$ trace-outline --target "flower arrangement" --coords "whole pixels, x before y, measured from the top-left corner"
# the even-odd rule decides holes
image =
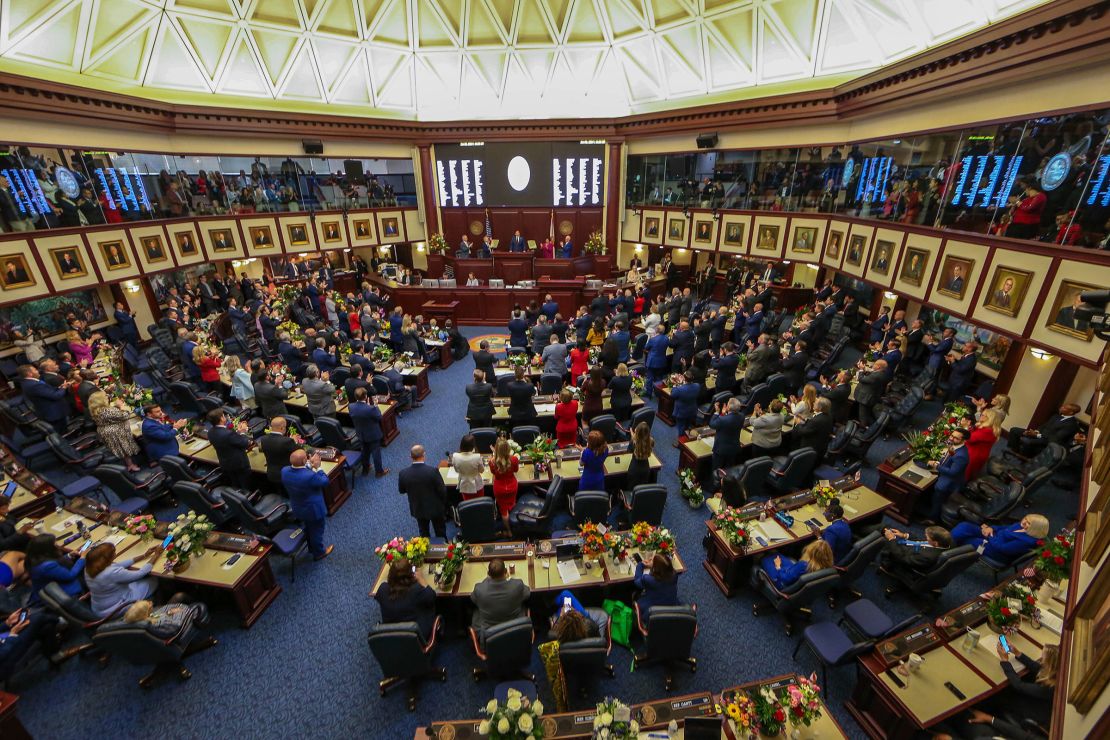
[[[649,549],[651,546],[650,542],[654,531],[654,526],[642,521],[634,523],[630,531],[631,542],[630,544],[638,549]]]
[[[593,231],[587,238],[584,245],[584,254],[602,255],[607,253],[606,247],[602,235],[600,231]]]
[[[608,697],[596,705],[596,715],[592,725],[593,732],[592,737],[596,739],[619,740],[633,740],[639,736],[639,723],[631,717],[631,708],[615,698]]]
[[[1058,583],[1069,577],[1074,549],[1074,532],[1066,532],[1055,536],[1051,539],[1038,541],[1038,545],[1041,549],[1033,564],[1033,568],[1047,581]]]
[[[509,438],[507,441],[510,449],[510,453],[519,457],[522,453],[522,448],[520,444],[513,439]]]
[[[752,699],[755,711],[756,725],[761,735],[769,737],[775,737],[782,733],[786,720],[786,713],[778,697],[773,690],[768,687],[762,687],[758,692],[754,692]]]
[[[405,547],[404,552],[405,557],[416,567],[420,567],[423,563],[427,554],[430,542],[428,537],[415,537],[408,540]]]
[[[704,491],[698,482],[696,474],[694,470],[690,468],[684,468],[679,471],[678,475],[680,482],[680,495],[694,508],[700,507],[704,503],[705,499]]]
[[[929,460],[939,460],[946,452],[946,435],[937,434],[931,428],[921,432],[905,435],[906,440],[912,452],[912,460],[924,466]]]
[[[534,462],[549,462],[555,458],[557,447],[556,441],[550,437],[545,435],[539,435],[529,444],[522,449],[523,454],[528,457]]]
[[[675,550],[675,540],[673,534],[667,529],[663,527],[655,527],[652,532],[649,541],[648,547],[659,553],[669,557],[673,557]]]
[[[338,347],[337,352],[341,364],[346,365],[350,365],[350,358],[353,354],[353,350],[350,344],[344,344]]]
[[[175,521],[171,523],[168,530],[173,539],[165,551],[167,564],[180,568],[185,566],[191,558],[203,555],[205,551],[204,544],[208,535],[215,527],[214,523],[208,520],[205,514],[197,515],[194,511],[190,511],[186,514],[180,514]]]
[[[504,706],[495,699],[491,699],[483,709],[488,718],[481,721],[478,728],[479,734],[497,740],[523,740],[527,739],[540,740],[545,736],[540,718],[543,712],[543,704],[538,700],[532,701],[517,690],[509,688]]]
[[[839,496],[839,492],[831,486],[827,485],[817,485],[810,491],[814,496],[816,503],[823,508],[827,507],[831,502]]]
[[[383,344],[379,344],[374,349],[371,356],[371,360],[375,363],[387,362],[393,359],[395,353],[391,348]]]
[[[1036,611],[1037,600],[1031,588],[1021,581],[1011,581],[1003,590],[1004,595],[1011,600],[1011,606],[1014,606],[1014,601],[1017,604],[1021,615],[1027,617],[1033,617]]]
[[[457,539],[447,544],[446,556],[441,560],[437,562],[433,571],[433,577],[437,586],[446,587],[450,585],[461,571],[464,564],[469,557],[469,549],[466,542]]]
[[[302,327],[294,321],[287,320],[279,323],[278,328],[279,335],[284,332],[289,334],[291,341],[296,342],[303,342],[304,338]]]
[[[376,556],[384,563],[391,563],[395,560],[405,557],[405,538],[395,537],[388,542],[378,547],[374,550]]]
[[[429,237],[427,245],[429,254],[446,254],[448,247],[447,242],[444,235],[441,233],[435,233]]]
[[[508,355],[506,361],[509,366],[513,368],[520,367],[528,367],[531,361],[531,360],[527,353],[513,353]]]
[[[998,632],[1008,634],[1015,632],[1020,624],[1021,611],[1020,603],[1015,607],[1011,599],[1003,593],[995,592],[987,603],[986,608],[989,625]]]
[[[153,538],[154,534],[154,528],[156,521],[154,515],[145,514],[126,517],[122,524],[122,528],[127,534],[139,536],[141,541],[147,541]]]
[[[425,537],[416,537],[409,540],[399,537],[395,537],[388,542],[376,548],[374,552],[383,562],[388,564],[400,558],[406,558],[414,567],[420,567],[423,563],[429,547],[429,539]]]
[[[607,550],[607,545],[605,536],[599,528],[597,524],[588,521],[579,526],[579,535],[582,539],[582,549],[583,553],[586,558],[597,558]]]
[[[881,352],[875,349],[868,349],[863,355],[862,359],[865,364],[870,364],[881,358],[882,355]]]
[[[123,399],[128,406],[133,409],[139,409],[154,402],[152,390],[136,384],[116,384],[112,389],[110,394],[113,399],[118,398]]]
[[[627,534],[608,531],[605,536],[606,549],[609,555],[619,561],[623,561],[627,559],[630,539]]]
[[[646,388],[646,380],[638,371],[634,371],[630,373],[632,380],[632,392],[637,395],[644,395]]]
[[[816,682],[816,676],[812,674],[809,678],[799,677],[797,683],[787,686],[783,691],[781,695],[782,702],[787,709],[787,715],[791,724],[796,727],[800,725],[809,726],[821,716],[822,712],[819,696],[820,689]]]
[[[725,506],[711,520],[728,543],[735,548],[743,550],[747,548],[751,540],[751,536],[747,521],[742,518],[739,509]]]
[[[754,735],[757,721],[754,702],[746,694],[738,692],[734,694],[722,696],[723,705],[718,707],[718,713],[724,715],[733,726],[734,734],[739,738],[746,738]]]

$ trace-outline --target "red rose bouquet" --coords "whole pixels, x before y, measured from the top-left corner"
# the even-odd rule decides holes
[[[1069,577],[1074,549],[1074,532],[1064,532],[1048,540],[1042,540],[1038,542],[1040,551],[1033,564],[1034,569],[1047,581],[1058,583]]]

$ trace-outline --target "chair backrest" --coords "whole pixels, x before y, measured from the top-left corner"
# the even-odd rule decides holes
[[[211,498],[212,494],[203,486],[198,483],[187,481],[177,481],[171,488],[175,496],[199,514],[206,514],[208,518],[217,523],[221,523],[229,518],[229,510],[215,507],[216,501]]]
[[[489,542],[496,538],[495,520],[496,514],[494,500],[488,497],[483,496],[461,502],[456,508],[460,530],[459,537],[468,542]]]
[[[755,408],[755,404],[765,408],[773,397],[770,386],[765,382],[760,383],[753,387],[742,409],[746,414],[751,412]]]
[[[875,441],[882,434],[890,420],[890,413],[885,410],[878,413],[872,423],[856,435],[855,440],[856,444],[869,444]]]
[[[168,640],[151,632],[149,622],[128,623],[121,620],[116,620],[104,624],[98,628],[92,637],[94,645],[108,653],[122,658],[133,664],[146,665],[177,662],[181,657],[187,646],[186,641]]]
[[[793,611],[810,605],[840,584],[840,573],[834,568],[827,568],[804,574],[788,588],[781,590],[788,597],[775,604],[777,609],[784,612]]]
[[[715,408],[718,404],[727,402],[733,395],[730,390],[722,390],[713,394],[711,401],[713,407]]]
[[[992,497],[988,503],[980,507],[980,515],[986,519],[998,519],[1006,515],[1026,498],[1026,487],[1019,481],[1011,481],[1001,494]]]
[[[198,402],[195,393],[189,385],[180,381],[175,381],[170,383],[170,390],[178,404],[181,405],[184,410],[199,414],[204,413],[204,410]]]
[[[227,506],[229,516],[235,518],[243,528],[255,534],[270,536],[273,528],[264,525],[265,518],[250,501],[245,492],[239,489],[228,486],[221,486],[214,489],[214,494],[219,496]]]
[[[783,490],[794,490],[803,486],[807,481],[818,461],[817,451],[810,447],[801,447],[788,453],[774,466],[773,470],[781,474],[777,480],[777,486]]]
[[[576,674],[585,675],[600,673],[605,667],[610,648],[610,644],[606,637],[591,637],[560,645],[559,653],[560,661],[565,672]]]
[[[682,660],[690,657],[693,643],[697,633],[697,620],[696,609],[692,604],[679,606],[652,606],[647,617],[647,626],[646,644],[647,658],[655,660]]]
[[[386,396],[390,395],[389,384],[389,380],[384,375],[376,374],[371,377],[371,384],[375,395]]]
[[[477,451],[483,454],[491,454],[498,437],[498,433],[496,429],[491,427],[472,428],[470,432],[475,438]]]
[[[527,667],[531,660],[534,634],[530,616],[523,616],[486,629],[484,635],[483,649],[487,657],[486,669],[492,676],[508,676],[519,672]]]
[[[855,542],[851,549],[837,565],[840,572],[842,582],[846,587],[852,583],[864,573],[868,566],[878,555],[883,548],[886,541],[881,532],[876,531],[869,534]]]
[[[195,482],[198,478],[185,459],[175,455],[166,455],[158,460],[159,465],[171,482]]]
[[[613,414],[600,414],[589,420],[589,427],[590,431],[598,431],[602,433],[605,438],[606,442],[613,442],[617,440],[617,420]]]
[[[643,358],[647,342],[649,338],[648,334],[645,332],[638,335],[633,342],[633,344],[630,355],[633,360],[640,360]]]
[[[328,417],[320,417],[315,420],[315,425],[320,433],[326,445],[332,446],[339,450],[347,448],[350,444],[342,427],[338,420]]]
[[[656,416],[656,410],[652,407],[645,406],[634,411],[631,416],[630,429],[635,429],[641,422],[648,423],[649,429],[653,426],[653,422]]]
[[[72,626],[79,627],[98,621],[99,617],[92,611],[87,602],[70,595],[56,582],[50,582],[43,587],[39,593],[42,600],[50,610],[56,613]]]
[[[329,372],[329,381],[338,388],[343,388],[345,381],[350,377],[350,369],[345,367],[337,367]]]
[[[829,444],[827,450],[827,455],[828,459],[833,459],[838,455],[843,453],[858,430],[858,423],[854,420],[848,420],[835,434]]]
[[[511,439],[522,447],[529,445],[540,435],[541,431],[539,427],[535,425],[521,425],[513,428],[511,432]]]
[[[1039,467],[1027,472],[1020,482],[1025,487],[1025,496],[1030,497],[1041,487],[1048,481],[1052,474],[1052,469],[1047,467]]]
[[[521,355],[526,355],[529,351],[525,348],[515,346],[511,346],[506,348],[506,356]]]
[[[608,492],[585,490],[576,492],[573,497],[573,509],[575,522],[579,524],[589,521],[599,524],[606,524],[610,511],[610,501]]]
[[[771,394],[775,396],[789,394],[796,390],[789,387],[789,380],[785,374],[781,373],[775,373],[768,377],[766,381],[771,390]]]
[[[548,520],[556,513],[565,507],[566,486],[561,475],[555,474],[548,486],[546,495],[540,512],[537,518],[544,520]]]
[[[367,638],[370,650],[377,661],[385,677],[407,677],[421,675],[427,673],[431,664],[431,656],[424,651],[425,643],[419,627],[416,622],[399,622],[397,623],[383,623],[373,626],[369,631]]]
[[[774,460],[770,457],[765,455],[752,458],[742,465],[737,472],[740,482],[743,486],[748,500],[758,500],[764,498],[767,478],[774,465]]]
[[[654,483],[645,483],[634,487],[629,496],[629,512],[628,517],[631,522],[638,522],[643,521],[654,526],[660,525],[668,494],[665,486]]]
[[[543,373],[540,378],[540,393],[547,395],[556,394],[560,392],[563,386],[563,376],[555,373]]]
[[[956,576],[971,567],[977,560],[979,555],[976,549],[969,544],[957,547],[951,548],[942,553],[931,570],[923,575],[920,579],[909,585],[913,591],[920,593],[942,588],[946,585]]]
[[[496,391],[498,396],[509,396],[509,384],[515,380],[515,375],[511,373],[503,375],[497,377],[496,384]]]
[[[299,436],[307,440],[313,436],[297,416],[290,414],[285,414],[283,417],[287,424],[288,428]]]
[[[1064,462],[1067,452],[1063,446],[1056,443],[1050,443],[1030,460],[1030,465],[1037,467],[1045,467],[1054,469]]]
[[[92,475],[111,490],[122,500],[134,497],[149,498],[133,486],[133,482],[126,476],[126,467],[116,464],[100,464],[92,471]]]
[[[46,437],[46,441],[61,463],[74,463],[82,457],[72,445],[72,444],[58,433],[52,431]]]

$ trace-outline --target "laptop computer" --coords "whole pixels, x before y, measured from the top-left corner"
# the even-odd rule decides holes
[[[720,740],[722,736],[722,721],[720,717],[688,717],[684,720],[683,733],[684,740]]]

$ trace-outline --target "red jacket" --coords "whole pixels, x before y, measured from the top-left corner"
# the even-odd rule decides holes
[[[1035,196],[1023,198],[1018,204],[1014,212],[1012,222],[1016,224],[1031,225],[1039,225],[1041,220],[1042,214],[1047,203],[1047,196],[1043,193],[1037,193]]]
[[[201,360],[198,366],[201,371],[201,377],[204,382],[218,382],[220,378],[219,370],[222,364],[220,359],[214,356],[210,356]]]
[[[966,480],[970,481],[976,478],[989,458],[993,446],[997,441],[997,437],[990,427],[976,427],[971,432],[966,444],[969,456],[969,461],[965,472]]]

